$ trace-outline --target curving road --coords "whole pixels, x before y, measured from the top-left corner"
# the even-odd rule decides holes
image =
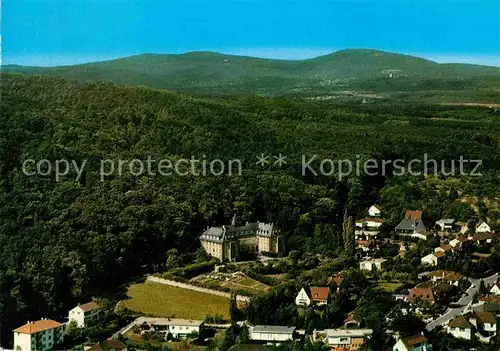
[[[471,304],[474,296],[479,289],[480,284],[481,280],[483,280],[486,286],[494,284],[498,278],[498,273],[496,273],[489,277],[483,279],[478,279],[468,278],[472,284],[466,292],[466,296],[460,298],[457,304],[462,305],[463,306],[456,308],[448,308],[446,312],[441,316],[427,324],[426,329],[429,331],[434,329],[435,327],[446,324],[449,321],[457,316],[462,314],[469,304]]]

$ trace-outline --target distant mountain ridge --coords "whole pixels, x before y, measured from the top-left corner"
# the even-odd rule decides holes
[[[375,50],[361,49],[348,49],[306,60],[282,60],[248,57],[201,51],[178,54],[144,54],[106,61],[69,66],[49,67],[35,67],[11,65],[3,66],[1,71],[28,74],[39,74],[135,85],[146,85],[154,88],[171,89],[181,91],[224,94],[242,92],[274,95],[285,94],[292,92],[302,93],[306,92],[319,93],[332,90],[359,89],[371,88],[371,90],[404,90],[405,85],[414,86],[416,80],[470,81],[474,86],[500,80],[500,68],[486,66],[463,64],[441,64],[418,57]],[[390,79],[399,81],[395,83],[386,81]]]

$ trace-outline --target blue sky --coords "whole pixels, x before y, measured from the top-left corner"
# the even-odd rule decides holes
[[[299,1],[281,0],[80,0],[4,0],[2,6],[2,63],[49,66],[102,60],[142,53],[179,53],[195,50],[206,50],[254,56],[293,59],[307,58],[346,48],[370,48],[418,55],[444,62],[466,62],[500,65],[500,0],[305,0]]]

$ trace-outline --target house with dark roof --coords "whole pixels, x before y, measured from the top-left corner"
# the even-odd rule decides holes
[[[472,338],[474,327],[467,319],[465,316],[461,315],[452,320],[446,325],[446,329],[447,333],[452,334],[455,338],[459,338],[467,340],[471,340]]]
[[[243,246],[256,252],[272,252],[277,253],[280,249],[279,241],[280,231],[273,223],[265,223],[261,222],[251,223],[247,223],[243,226],[237,226],[235,217],[234,216],[231,225],[225,225],[218,227],[209,227],[200,235],[200,241],[202,246],[208,254],[221,260],[228,260],[232,261],[236,260],[240,250]]]
[[[404,338],[400,338],[393,347],[392,351],[431,351],[432,347],[425,336],[421,335],[415,335]]]
[[[427,230],[425,225],[422,220],[422,211],[412,211],[408,210],[410,211],[406,211],[405,218],[398,224],[394,230],[397,234],[402,235],[410,235],[416,232],[424,232]]]
[[[436,270],[429,273],[428,276],[430,277],[433,282],[442,281],[443,281],[449,284],[449,285],[453,285],[458,286],[460,282],[464,279],[465,279],[463,275],[457,272],[451,271],[440,270]]]
[[[101,308],[96,302],[92,301],[87,303],[78,305],[69,311],[68,316],[68,321],[69,323],[73,321],[76,322],[77,326],[81,328],[85,327],[88,322],[97,318],[100,312]]]

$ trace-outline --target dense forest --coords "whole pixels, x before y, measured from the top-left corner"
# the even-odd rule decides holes
[[[424,105],[418,102],[401,105],[388,102],[365,104],[251,96],[216,98],[195,97],[143,87],[120,86],[111,83],[79,82],[59,78],[2,73],[1,79],[0,152],[0,318],[4,340],[11,337],[11,330],[31,319],[43,317],[63,319],[70,307],[97,295],[116,294],[129,280],[165,266],[167,251],[175,248],[181,252],[196,251],[199,246],[197,238],[205,226],[229,223],[234,213],[240,222],[260,220],[274,222],[282,228],[287,238],[287,250],[304,250],[304,243],[316,247],[341,233],[344,218],[359,216],[373,202],[381,200],[397,220],[407,208],[427,206],[429,219],[438,219],[445,214],[465,215],[469,208],[459,201],[468,197],[498,197],[500,166],[500,116],[495,109],[466,106]],[[420,158],[425,154],[437,160],[482,159],[481,178],[426,177],[396,177],[380,174],[343,177],[301,174],[301,155],[335,159],[383,159],[388,160]],[[193,157],[209,159],[243,159],[244,168],[241,175],[199,176],[136,176],[128,172],[109,175],[102,181],[99,172],[100,160],[189,159]],[[23,173],[23,162],[30,159],[55,161],[64,159],[87,164],[79,179],[73,169],[56,182],[54,174],[29,176]],[[287,156],[287,164],[282,167],[256,165],[256,156],[261,154]],[[497,220],[498,212],[491,211],[483,215]]]

